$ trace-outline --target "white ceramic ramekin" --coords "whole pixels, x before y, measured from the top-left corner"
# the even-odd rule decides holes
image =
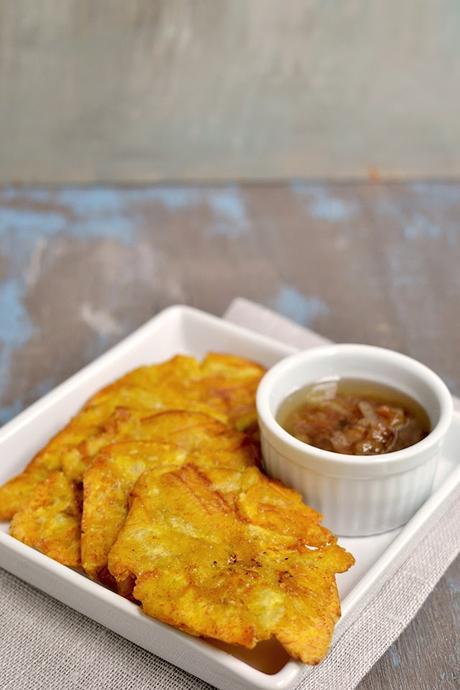
[[[257,406],[264,463],[267,473],[301,492],[307,503],[323,514],[325,525],[340,536],[363,536],[384,532],[405,524],[430,494],[437,463],[443,441],[452,419],[452,399],[446,386],[432,370],[409,357],[386,349],[363,345],[347,344],[318,347],[288,357],[277,364],[262,378],[257,394]],[[373,456],[344,455],[319,449],[298,440],[283,429],[275,419],[282,402],[297,389],[314,382],[342,377],[367,379],[393,386],[413,397],[423,406],[430,418],[432,431],[426,438],[410,447],[391,453]]]

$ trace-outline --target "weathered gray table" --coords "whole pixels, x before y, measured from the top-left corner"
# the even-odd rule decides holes
[[[460,184],[342,184],[332,185],[293,183],[289,185],[252,186],[58,189],[3,188],[0,192],[0,421],[5,421],[123,337],[163,307],[181,301],[220,315],[234,296],[241,295],[263,303],[335,340],[373,343],[405,351],[439,371],[455,393],[460,393],[459,347],[460,249]],[[458,688],[460,675],[460,559],[452,565],[413,623],[361,683],[361,690],[420,688],[428,690]]]

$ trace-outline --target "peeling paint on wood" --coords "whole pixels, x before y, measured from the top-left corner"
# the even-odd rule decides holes
[[[460,292],[460,278],[456,269],[460,258],[460,184],[355,185],[295,182],[285,185],[251,186],[163,186],[132,188],[0,188],[0,420],[6,421],[39,394],[46,379],[50,387],[110,346],[160,308],[174,302],[188,302],[220,314],[237,293],[256,299],[305,325],[312,326],[333,339],[373,342],[408,351],[435,367],[457,391],[460,387],[456,355],[458,344],[452,326]]]
[[[284,185],[250,186],[167,186],[125,189],[116,187],[47,189],[11,187],[0,189],[0,423],[8,421],[22,409],[126,335],[160,309],[175,302],[187,303],[220,314],[237,294],[255,299],[337,341],[359,341],[389,346],[410,353],[437,369],[455,392],[460,392],[458,314],[460,291],[460,184],[326,184],[297,182]],[[454,643],[459,623],[458,589],[460,561],[455,562],[414,621],[360,685],[360,690],[399,690],[400,686],[427,689],[454,690],[458,677],[460,647]]]

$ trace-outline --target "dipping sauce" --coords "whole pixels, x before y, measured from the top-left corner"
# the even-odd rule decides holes
[[[419,403],[406,394],[392,387],[380,383],[358,379],[340,379],[323,381],[309,385],[295,392],[284,401],[277,415],[277,421],[288,433],[300,440],[318,448],[343,454],[362,455],[375,455],[393,452],[413,445],[427,436],[432,429],[428,415]]]

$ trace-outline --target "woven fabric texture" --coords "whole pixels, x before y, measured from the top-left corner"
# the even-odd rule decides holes
[[[30,586],[5,571],[0,570],[0,685],[2,690],[80,690],[98,690],[102,687],[114,690],[208,690],[210,686],[124,639]],[[434,518],[425,537],[414,548],[398,571],[375,592],[353,624],[344,632],[325,661],[306,675],[300,684],[299,690],[352,690],[415,615],[438,580],[460,550],[460,489]],[[243,300],[235,300],[224,318],[299,347],[310,347],[325,342],[320,337],[259,306]]]

